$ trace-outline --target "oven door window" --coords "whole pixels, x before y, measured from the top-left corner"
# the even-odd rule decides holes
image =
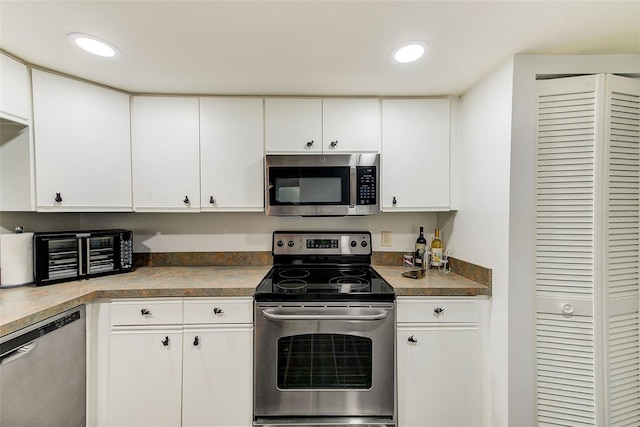
[[[316,167],[293,168],[289,167],[272,167],[269,171],[270,188],[269,193],[271,205],[349,205],[349,182],[350,176],[348,167],[334,167],[330,168]]]
[[[372,383],[372,339],[360,336],[337,334],[305,334],[283,337],[278,339],[277,350],[277,385],[279,389],[371,389]]]

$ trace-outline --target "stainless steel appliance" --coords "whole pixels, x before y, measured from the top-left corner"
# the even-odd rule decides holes
[[[0,338],[0,426],[84,427],[86,423],[86,338],[85,307],[80,306]]]
[[[61,232],[42,232],[34,233],[34,273],[36,285],[42,285],[131,271],[133,266],[133,234],[130,230],[116,229],[108,230],[73,231]]]
[[[266,214],[278,216],[334,216],[380,214],[379,191],[379,183],[380,161],[379,154],[373,153],[354,154],[308,155],[267,155],[265,159],[266,187],[265,192]]]
[[[254,426],[323,426],[328,425],[395,426],[395,291],[371,266],[371,235],[367,232],[273,232],[274,266],[255,290]]]

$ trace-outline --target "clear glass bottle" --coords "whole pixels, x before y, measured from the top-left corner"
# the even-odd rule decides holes
[[[443,243],[440,238],[439,229],[436,228],[434,238],[431,243],[431,267],[434,267],[438,268],[442,265]]]

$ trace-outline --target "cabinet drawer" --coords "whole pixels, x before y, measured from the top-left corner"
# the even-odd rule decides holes
[[[183,307],[181,298],[169,298],[157,299],[142,298],[138,299],[128,299],[111,301],[111,325],[147,325],[170,324],[182,324],[182,315]]]
[[[397,323],[416,323],[427,322],[442,323],[479,322],[479,303],[477,299],[472,297],[458,298],[434,298],[398,297],[397,302]]]
[[[253,305],[252,298],[194,298],[194,299],[184,299],[184,324],[214,324],[237,323],[253,323]]]

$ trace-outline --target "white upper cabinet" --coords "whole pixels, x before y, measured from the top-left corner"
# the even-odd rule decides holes
[[[31,115],[29,79],[27,66],[5,55],[0,53],[0,118],[27,124],[30,122]]]
[[[312,154],[322,153],[322,99],[292,98],[265,98],[265,117],[266,149],[267,153],[298,153],[303,152]]]
[[[380,100],[376,99],[350,99],[336,98],[336,99],[323,99],[323,153],[340,152],[380,152]]]
[[[32,76],[35,137],[36,185],[36,203],[38,211],[128,211],[132,210],[131,185],[130,101],[129,95],[95,85],[33,69]]]
[[[199,99],[188,97],[157,97],[137,96],[133,98],[132,113],[133,190],[134,211],[182,212],[200,212],[200,173],[199,150]]]
[[[201,211],[264,211],[264,171],[263,100],[259,98],[212,98],[200,98],[200,159],[201,181]]]
[[[366,98],[361,99],[331,98],[327,99],[311,98],[266,98],[265,106],[266,153],[306,153],[313,154],[339,152],[380,152],[380,108],[378,99]]]
[[[450,210],[450,101],[446,99],[390,99],[382,101],[382,210],[386,212],[403,211],[435,211]]]

